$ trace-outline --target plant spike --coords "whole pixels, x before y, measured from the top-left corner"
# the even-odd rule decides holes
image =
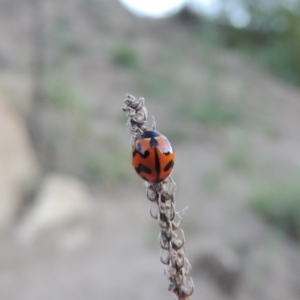
[[[184,250],[185,241],[184,232],[180,228],[182,220],[182,214],[186,211],[176,212],[175,207],[175,194],[176,184],[170,175],[169,177],[158,183],[150,183],[146,182],[146,196],[151,201],[150,210],[150,214],[158,223],[160,227],[159,242],[161,248],[160,257],[161,262],[165,265],[165,274],[169,281],[169,290],[175,294],[177,300],[190,300],[194,290],[194,285],[191,276],[191,266],[188,260],[185,256],[185,248]],[[147,125],[147,110],[145,106],[145,98],[136,99],[134,96],[127,94],[124,103],[123,111],[125,112],[128,118],[127,122],[128,130],[131,136],[131,146],[148,129]],[[152,130],[157,126],[153,117]],[[153,212],[153,205],[157,206],[157,213]],[[180,238],[178,235],[178,230],[180,233]]]

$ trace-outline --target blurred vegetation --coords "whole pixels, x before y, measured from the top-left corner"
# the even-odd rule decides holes
[[[207,124],[212,126],[217,127],[238,121],[239,117],[239,114],[231,109],[231,108],[222,101],[222,98],[213,98],[199,102],[190,108],[187,112],[190,118],[201,123]]]
[[[65,79],[54,75],[48,77],[47,83],[46,96],[48,100],[49,105],[53,108],[62,111],[73,111],[75,110],[79,112],[84,112],[87,108],[83,105],[83,101],[78,90],[75,88],[74,84],[72,84]]]
[[[246,11],[250,18],[249,24],[242,28],[238,28],[231,25],[230,18],[228,13],[225,8],[228,7],[229,1],[223,0],[224,11],[221,13],[216,22],[203,21],[197,36],[202,40],[212,44],[221,45],[233,49],[241,50],[259,63],[265,66],[276,75],[289,82],[300,86],[300,1],[297,0],[284,2],[279,0],[269,1],[264,0],[260,1],[256,0],[252,1],[242,0],[233,2]]]
[[[242,51],[266,66],[275,73],[290,82],[300,85],[300,25],[297,10],[292,10],[275,0],[272,9],[266,9],[263,4],[270,1],[223,0],[223,4],[234,2],[244,6],[251,16],[249,24],[243,28],[233,27],[225,10],[214,21],[206,21],[193,15],[176,16],[181,19],[180,26],[186,25],[188,30],[177,31],[178,24],[172,20],[165,31],[145,26],[149,32],[149,39],[157,44],[153,51],[136,42],[135,34],[120,34],[118,41],[106,30],[99,32],[99,28],[116,26],[108,19],[103,24],[103,18],[99,18],[98,13],[103,12],[102,2],[89,0],[85,7],[92,28],[98,30],[90,32],[97,37],[108,34],[114,43],[103,45],[101,39],[93,41],[77,35],[71,17],[58,11],[47,36],[51,49],[45,68],[45,93],[52,115],[59,113],[63,120],[60,125],[55,116],[54,133],[43,133],[46,139],[53,140],[49,148],[54,161],[64,158],[65,149],[73,153],[75,163],[65,166],[66,171],[78,173],[87,180],[98,183],[121,181],[127,178],[125,173],[132,171],[127,158],[121,151],[122,145],[115,145],[109,140],[100,142],[97,148],[90,142],[98,138],[97,119],[106,119],[105,106],[88,93],[80,93],[79,87],[90,90],[94,78],[102,72],[103,60],[108,61],[114,66],[114,79],[119,80],[125,70],[138,89],[138,93],[159,102],[158,110],[168,104],[168,114],[171,118],[165,118],[164,123],[169,124],[171,119],[185,126],[163,128],[172,143],[179,143],[193,141],[199,128],[211,128],[219,130],[230,127],[260,127],[272,137],[278,137],[277,127],[268,118],[268,97],[273,106],[274,94],[259,98],[266,107],[261,106],[256,111],[247,108],[247,99],[253,87],[251,82],[233,80],[223,81],[229,77],[228,69],[217,57],[225,47]],[[248,172],[252,164],[252,157],[246,144],[240,143],[224,158],[226,166],[230,171],[239,171]],[[210,190],[217,189],[221,177],[216,171],[206,177]],[[99,85],[93,87],[100,98],[107,92]],[[120,111],[115,120],[124,126],[126,118]],[[60,136],[61,146],[55,146],[56,135]],[[61,168],[62,163],[57,163],[57,167]],[[123,32],[131,32],[128,28]],[[75,84],[82,81],[82,85]],[[89,76],[75,74],[85,74]]]
[[[300,241],[300,193],[299,176],[281,179],[271,179],[266,182],[261,183],[254,192],[252,199],[253,208],[264,218],[269,222],[285,232],[295,240]]]
[[[245,144],[241,144],[243,145],[239,145],[233,149],[231,153],[227,156],[226,164],[230,169],[238,171],[246,171],[250,169],[251,165],[251,156],[249,152],[249,147]]]
[[[223,175],[221,171],[220,170],[212,169],[213,170],[208,170],[204,175],[203,179],[205,191],[210,194],[213,194],[219,191],[221,183],[223,179]]]
[[[192,139],[192,138],[191,134],[187,128],[183,127],[174,128],[168,127],[169,128],[165,128],[163,134],[166,135],[171,142],[171,144],[178,144]]]
[[[83,172],[83,177],[90,182],[98,184],[100,183],[105,184],[118,182],[130,181],[134,177],[127,174],[132,174],[132,168],[130,164],[130,152],[127,151],[127,149],[123,149],[120,143],[115,139],[108,136],[103,136],[98,141],[99,145],[90,149],[83,154],[81,158],[81,165]]]
[[[125,44],[123,44],[119,46],[112,50],[112,60],[115,65],[118,66],[126,68],[137,68],[139,64],[138,61],[138,55],[134,48],[132,46]]]
[[[127,167],[128,163],[128,160],[115,158],[115,156],[109,155],[103,158],[102,156],[90,153],[85,153],[82,158],[83,177],[90,182],[95,183],[103,183],[103,184],[126,180],[128,172],[132,170]]]

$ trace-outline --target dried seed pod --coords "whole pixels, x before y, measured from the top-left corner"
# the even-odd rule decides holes
[[[151,201],[150,210],[150,215],[156,219],[161,230],[159,236],[159,243],[161,248],[160,259],[165,266],[165,274],[170,282],[169,286],[169,290],[175,294],[177,300],[189,300],[194,292],[194,286],[191,276],[191,266],[185,255],[184,247],[185,243],[184,233],[180,228],[184,211],[176,212],[175,207],[175,193],[176,185],[171,176],[169,176],[158,182],[146,183],[146,196]],[[134,145],[137,140],[148,130],[147,124],[147,118],[148,114],[145,105],[145,98],[136,99],[134,96],[127,94],[124,103],[123,111],[125,112],[128,118],[127,124],[129,132],[131,136],[131,145]],[[156,124],[153,117],[152,130],[155,130]],[[181,237],[178,238],[177,230],[179,230]],[[155,206],[157,211],[153,210]]]

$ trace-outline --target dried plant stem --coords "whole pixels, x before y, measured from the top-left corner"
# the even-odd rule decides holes
[[[159,241],[161,248],[160,260],[165,266],[165,274],[170,281],[169,288],[176,296],[176,300],[186,300],[190,299],[194,291],[194,287],[192,279],[190,275],[191,271],[191,266],[188,260],[185,256],[185,252],[184,247],[185,243],[184,232],[180,228],[182,219],[182,215],[184,211],[176,212],[175,207],[175,187],[177,186],[170,175],[166,180],[155,184],[146,183],[146,192],[147,198],[151,201],[150,212],[151,216],[157,220],[161,230],[159,236]],[[127,94],[125,100],[125,105],[122,110],[127,114],[128,120],[127,124],[129,133],[131,134],[131,145],[135,142],[139,136],[148,130],[147,124],[147,111],[144,98],[137,99],[131,95]],[[155,129],[155,122],[153,122],[152,129]],[[180,231],[180,237],[177,236]]]

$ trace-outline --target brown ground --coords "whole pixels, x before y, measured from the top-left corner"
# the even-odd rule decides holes
[[[39,125],[35,144],[44,174],[50,171],[71,173],[87,182],[95,199],[91,215],[76,222],[43,234],[32,244],[17,239],[17,225],[8,236],[2,238],[0,256],[0,300],[26,300],[163,299],[173,299],[167,290],[168,284],[159,261],[158,230],[154,220],[150,218],[143,185],[131,169],[129,140],[121,110],[125,93],[145,96],[150,118],[154,114],[159,130],[165,133],[174,145],[177,157],[174,178],[178,186],[176,202],[178,210],[190,206],[185,214],[183,227],[187,238],[186,251],[194,269],[193,276],[196,290],[194,299],[234,299],[295,300],[300,298],[300,262],[299,245],[273,229],[250,209],[249,199],[257,182],[274,175],[287,176],[297,173],[299,166],[300,91],[278,80],[239,54],[208,46],[197,39],[194,28],[187,27],[176,19],[162,20],[138,20],[112,1],[45,1],[44,15],[47,74],[44,79],[47,99],[52,97],[52,103],[37,110],[37,115],[30,114],[32,78],[30,68],[34,54],[32,37],[35,19],[29,3],[17,0],[0,2],[0,34],[2,41],[0,51],[1,85],[16,108],[24,117],[31,116]],[[229,110],[238,113],[239,121],[209,124],[195,121],[189,114],[203,101],[221,99]],[[113,62],[117,51],[128,47],[137,61],[131,68]],[[54,83],[62,80],[68,91],[56,92],[59,88]],[[59,104],[66,99],[66,105]],[[76,102],[68,102],[68,97]],[[231,278],[233,283],[225,283]]]

